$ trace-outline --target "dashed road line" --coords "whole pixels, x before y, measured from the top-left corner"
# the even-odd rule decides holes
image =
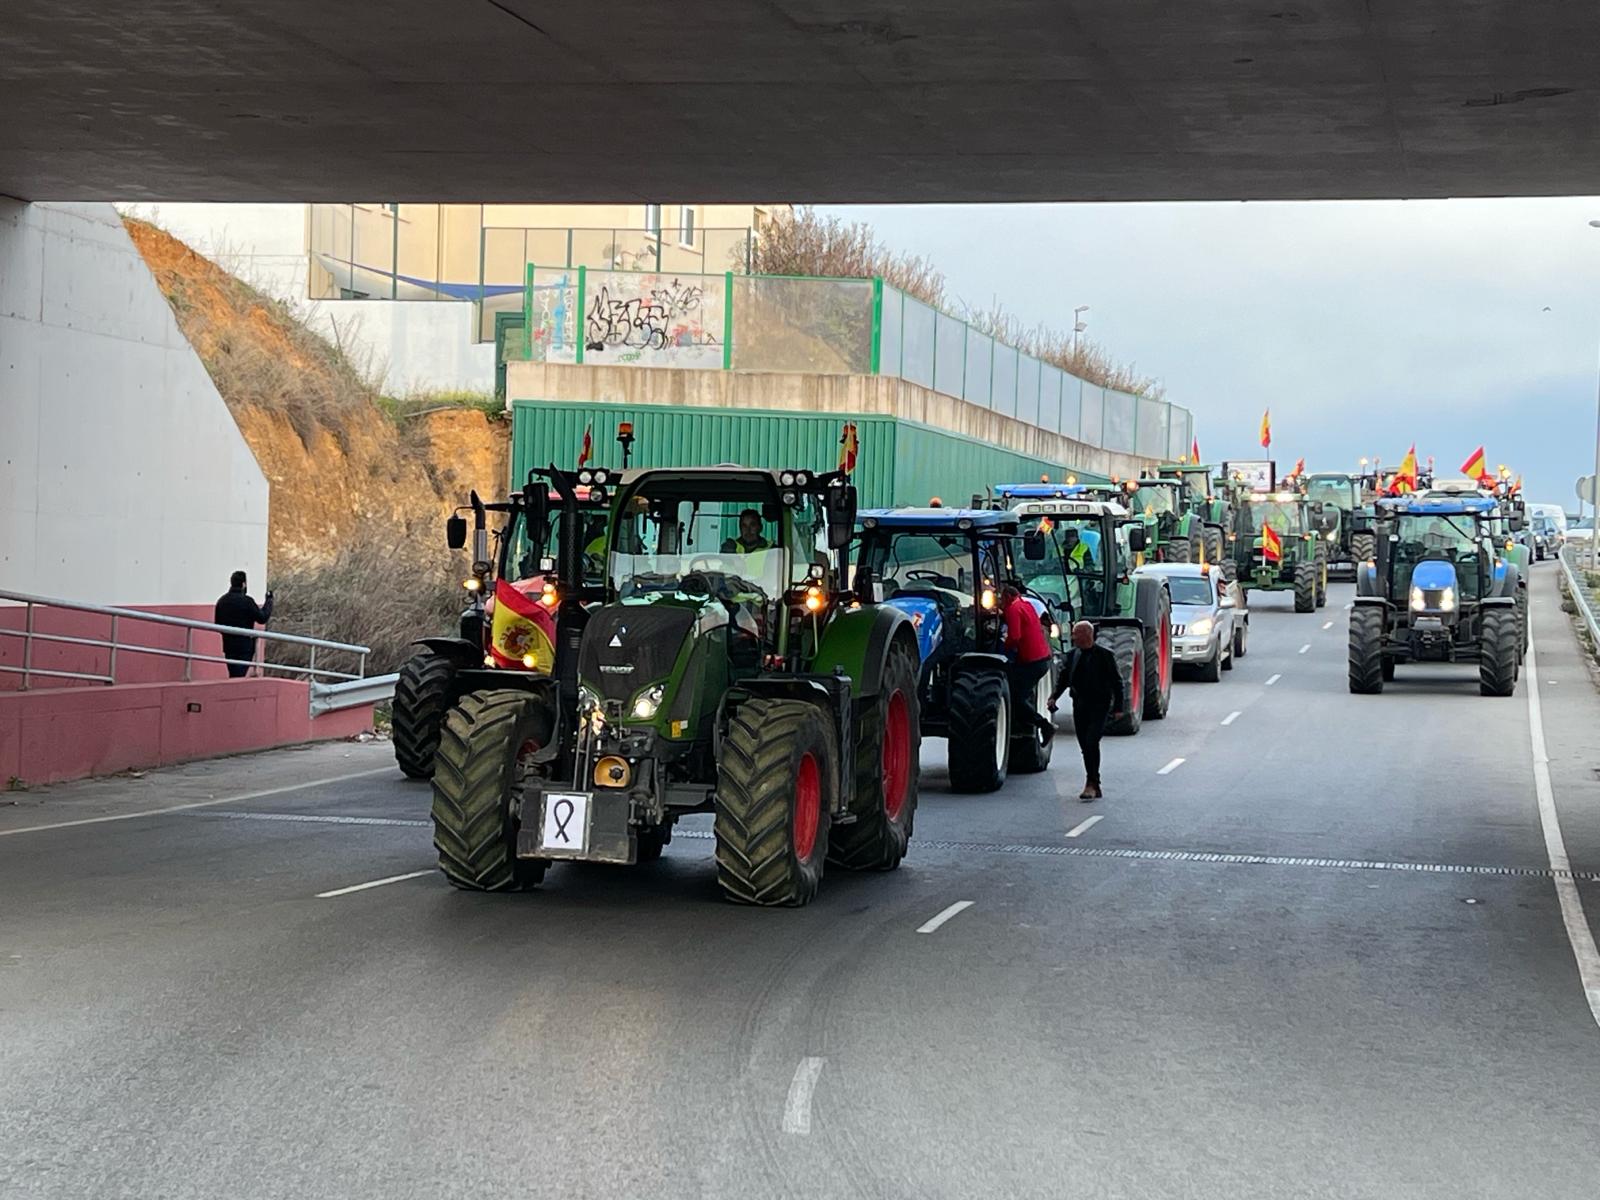
[[[1242,715],[1241,711],[1235,710],[1227,715],[1220,723],[1223,726],[1229,726]]]
[[[353,885],[316,894],[318,899],[333,898],[434,874],[437,869],[431,868]]]
[[[1104,815],[1096,815],[1087,818],[1066,832],[1065,837],[1070,838],[1078,838],[1097,823],[1104,819]]]
[[[1321,628],[1325,631],[1331,629],[1333,624],[1332,620],[1323,624]]]
[[[415,819],[304,813],[263,812],[207,811],[191,814],[199,818],[276,822],[374,826],[415,827],[429,827],[434,823],[429,819]]]
[[[801,1135],[809,1135],[811,1128],[811,1111],[812,1099],[816,1083],[825,1064],[825,1058],[808,1056],[801,1059],[797,1066],[789,1088],[782,1120],[782,1132]]]
[[[1278,682],[1281,678],[1281,674],[1275,673],[1265,681],[1265,686],[1272,686]]]
[[[118,813],[11,829],[0,830],[0,837],[4,837],[112,822],[125,821],[188,811],[300,791],[382,774],[394,774],[395,768],[390,766],[222,797],[127,813]]]
[[[1298,653],[1303,654],[1307,653],[1311,648],[1311,643],[1306,643],[1299,648]]]
[[[1176,757],[1155,772],[1159,775],[1167,775],[1174,771],[1187,760],[1183,757]]]
[[[1344,606],[1344,610],[1348,611],[1353,609],[1353,602],[1347,602]]]
[[[918,928],[916,932],[920,934],[931,934],[948,921],[966,909],[972,907],[976,902],[972,900],[961,900],[950,905]]]
[[[1554,797],[1543,725],[1535,647],[1531,639],[1531,616],[1530,612],[1530,640],[1525,660],[1528,677],[1527,692],[1534,779],[1540,819],[1553,880],[1565,928],[1592,1017],[1600,1025],[1600,955],[1582,905],[1566,848]]]

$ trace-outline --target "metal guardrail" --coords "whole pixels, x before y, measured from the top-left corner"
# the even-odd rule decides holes
[[[225,664],[241,660],[195,652],[193,648],[193,632],[204,631],[227,636],[248,636],[255,639],[251,664],[262,672],[273,671],[317,681],[324,679],[362,681],[369,647],[264,630],[247,630],[194,619],[1,590],[0,601],[11,601],[25,608],[23,629],[0,627],[0,637],[20,638],[23,643],[22,666],[0,664],[0,671],[22,675],[21,690],[28,690],[34,677],[68,679],[114,685],[118,655],[133,654],[184,660],[184,681],[191,681],[194,662]],[[74,645],[110,650],[106,673],[58,670],[33,666],[35,643]],[[111,621],[109,638],[91,638],[41,632],[36,627],[36,612],[44,608],[108,616]],[[129,643],[119,639],[120,627],[125,621],[181,628],[186,631],[182,651]],[[309,647],[306,665],[269,663],[260,657],[266,642]],[[351,653],[358,658],[355,672],[317,668],[317,651]]]
[[[381,676],[369,677],[331,685],[313,681],[310,686],[310,711],[312,716],[319,716],[327,712],[373,704],[392,699],[398,676],[397,672]]]
[[[1587,583],[1578,577],[1571,559],[1575,556],[1577,548],[1571,545],[1563,545],[1558,554],[1568,591],[1587,627],[1593,652],[1600,655],[1600,623],[1597,618]]]

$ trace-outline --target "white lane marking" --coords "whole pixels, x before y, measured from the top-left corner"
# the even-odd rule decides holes
[[[1104,819],[1104,815],[1095,815],[1084,820],[1070,830],[1066,832],[1065,837],[1070,838],[1075,838],[1079,837],[1098,822]]]
[[[950,905],[921,926],[915,931],[920,934],[931,934],[952,918],[976,903],[972,900],[961,900]]]
[[[1344,609],[1348,611],[1353,609],[1353,602],[1348,602],[1344,605]]]
[[[1325,622],[1321,628],[1325,631],[1331,629],[1333,624],[1332,620],[1327,622]]]
[[[1221,726],[1230,726],[1238,717],[1242,715],[1241,711],[1236,710],[1228,714],[1221,722]]]
[[[435,869],[427,869],[366,882],[316,894],[316,898],[332,898],[417,878],[435,873]]]
[[[1576,882],[1573,878],[1555,803],[1543,726],[1535,648],[1532,638],[1530,611],[1529,631],[1530,639],[1525,664],[1529,679],[1527,688],[1532,758],[1539,815],[1556,892],[1565,928],[1592,1016],[1600,1025],[1600,955],[1583,909]]]
[[[1277,674],[1275,673],[1265,681],[1265,686],[1272,686],[1282,678],[1281,674]]]
[[[782,1132],[809,1136],[811,1129],[811,1104],[815,1085],[825,1063],[822,1057],[809,1056],[801,1059],[795,1071],[788,1093],[782,1121]]]
[[[382,774],[392,774],[397,769],[392,766],[380,768],[224,797],[128,813],[113,814],[0,831],[2,837],[103,823],[130,820],[249,800],[253,800]]]
[[[1166,775],[1175,770],[1187,760],[1183,757],[1177,757],[1170,761],[1156,772],[1159,775]]]
[[[1301,646],[1298,651],[1299,654],[1305,654],[1311,649],[1311,645],[1308,643]]]

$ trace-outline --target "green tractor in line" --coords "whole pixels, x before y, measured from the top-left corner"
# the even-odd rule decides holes
[[[472,491],[469,507],[473,517],[471,569],[463,584],[468,596],[457,636],[423,637],[398,672],[392,709],[392,741],[398,766],[409,779],[431,779],[445,715],[468,691],[504,683],[507,675],[550,675],[553,670],[562,612],[570,622],[602,594],[604,554],[578,554],[567,560],[563,548],[602,545],[609,512],[609,487],[621,477],[603,467],[564,471],[552,466],[531,471],[524,487],[501,502],[487,503]],[[466,548],[468,527],[460,511],[447,521],[447,546],[454,551]],[[489,514],[504,516],[490,547]],[[563,597],[578,603],[562,607]]]
[[[1330,572],[1336,570],[1347,571],[1353,579],[1359,563],[1372,560],[1376,547],[1373,505],[1363,498],[1362,476],[1347,473],[1319,472],[1305,477],[1305,492],[1312,506],[1314,531],[1325,541]]]
[[[1308,613],[1326,605],[1328,572],[1327,542],[1314,531],[1312,507],[1303,493],[1295,491],[1251,492],[1242,497],[1236,511],[1236,526],[1229,539],[1236,580],[1245,591],[1293,591],[1295,612]]]
[[[1482,696],[1512,696],[1520,669],[1524,618],[1518,609],[1518,594],[1524,587],[1518,565],[1506,558],[1493,526],[1499,518],[1494,497],[1473,493],[1399,497],[1378,502],[1378,541],[1374,559],[1359,566],[1349,630],[1348,685],[1353,694],[1377,694],[1394,678],[1398,664],[1423,661],[1476,663]]]
[[[857,494],[845,475],[727,467],[641,470],[622,483],[611,511],[603,596],[558,648],[554,676],[468,692],[446,718],[433,783],[433,820],[441,867],[452,885],[471,890],[534,888],[556,861],[633,864],[658,858],[682,816],[712,813],[718,883],[729,900],[758,905],[801,905],[815,897],[825,865],[882,871],[898,866],[911,839],[919,773],[918,650],[912,620],[894,607],[858,603],[847,587]]]
[[[1107,727],[1110,734],[1136,735],[1145,720],[1164,719],[1170,706],[1173,671],[1170,591],[1165,579],[1135,573],[1136,560],[1147,548],[1146,523],[1132,519],[1121,505],[1048,485],[1019,484],[996,487],[994,503],[1010,509],[1019,518],[1024,553],[1015,566],[1030,592],[1047,602],[1055,625],[1067,631],[1076,620],[1088,620],[1097,628],[1097,639],[1113,651],[1122,673],[1127,706],[1122,717]]]
[[[1228,534],[1233,527],[1233,514],[1228,489],[1219,486],[1213,479],[1211,465],[1181,462],[1162,465],[1156,473],[1160,478],[1177,480],[1183,485],[1182,500],[1186,510],[1194,515],[1201,523],[1203,553],[1191,560],[1222,564],[1225,560],[1225,547]]]
[[[1179,563],[1209,561],[1208,552],[1213,549],[1220,551],[1220,541],[1215,546],[1208,544],[1208,531],[1203,517],[1195,511],[1188,487],[1183,480],[1157,476],[1125,481],[1123,502],[1132,518],[1146,525],[1147,561]]]

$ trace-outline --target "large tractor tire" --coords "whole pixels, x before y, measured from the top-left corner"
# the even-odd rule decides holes
[[[1519,584],[1516,594],[1516,607],[1519,631],[1519,647],[1518,658],[1519,664],[1525,656],[1530,642],[1530,635],[1528,613],[1528,595],[1527,588]]]
[[[1209,564],[1219,565],[1223,566],[1225,576],[1227,572],[1227,566],[1223,559],[1223,536],[1221,530],[1207,527],[1203,531],[1203,558]]]
[[[1010,771],[1017,774],[1038,773],[1047,770],[1053,756],[1054,737],[1037,728],[1025,728],[1021,716],[1017,716],[1013,724],[1010,757]],[[1052,661],[1052,668],[1034,685],[1033,710],[1049,719],[1048,701],[1055,684],[1055,666]],[[1014,714],[1020,711],[1013,705]]]
[[[963,670],[955,676],[950,688],[948,724],[948,762],[952,788],[957,792],[980,793],[995,791],[1003,785],[1009,770],[1012,720],[1008,680],[1002,670]]]
[[[1319,609],[1325,606],[1327,599],[1328,576],[1329,572],[1327,542],[1319,541],[1317,545],[1317,569],[1315,603],[1315,607]]]
[[[452,704],[456,666],[450,658],[433,650],[423,649],[412,655],[401,667],[396,681],[392,710],[392,741],[397,762],[403,774],[412,779],[425,779],[433,777],[443,722]]]
[[[1374,534],[1367,532],[1352,533],[1351,544],[1352,557],[1357,565],[1374,560],[1376,552],[1376,539]]]
[[[1296,567],[1294,575],[1294,612],[1299,613],[1315,612],[1316,605],[1318,564],[1314,562],[1300,562]]]
[[[1188,537],[1188,541],[1190,553],[1190,561],[1198,562],[1203,560],[1208,561],[1206,552],[1207,548],[1206,535],[1203,526],[1196,521],[1191,527]]]
[[[488,891],[526,890],[542,881],[548,862],[516,857],[520,799],[534,753],[550,741],[554,721],[546,704],[526,691],[506,689],[469,693],[449,712],[443,723],[433,779],[432,817],[440,867],[450,883],[458,888]]]
[[[1187,538],[1174,538],[1165,543],[1163,551],[1163,560],[1172,563],[1186,563],[1194,561],[1195,557],[1191,543]]]
[[[1144,676],[1143,716],[1145,720],[1161,720],[1166,716],[1170,705],[1173,676],[1170,593],[1163,587],[1159,591],[1154,607],[1155,612],[1150,622],[1144,626],[1142,653]]]
[[[1125,705],[1123,716],[1108,723],[1106,732],[1114,735],[1125,736],[1137,734],[1142,726],[1144,711],[1144,689],[1145,671],[1143,659],[1143,636],[1141,630],[1127,626],[1115,626],[1103,630],[1098,640],[1114,654],[1123,683]]]
[[[1377,606],[1356,606],[1351,613],[1349,628],[1348,673],[1349,692],[1357,694],[1381,694],[1386,676],[1383,669],[1384,613]]]
[[[1234,559],[1230,557],[1222,558],[1221,564],[1222,574],[1225,581],[1231,583],[1236,582],[1238,577],[1238,569],[1237,564]]]
[[[1515,608],[1494,608],[1484,611],[1481,625],[1479,653],[1479,673],[1480,695],[1505,697],[1514,694],[1518,670],[1519,618]]]
[[[920,770],[920,718],[917,693],[918,658],[914,650],[902,643],[891,648],[878,695],[862,713],[855,750],[855,791],[851,805],[856,821],[832,828],[828,849],[828,862],[847,869],[892,870],[900,864],[912,836]]]
[[[718,881],[726,897],[736,902],[763,906],[802,906],[815,896],[823,874],[838,773],[836,737],[823,710],[810,702],[757,696],[744,702],[731,720],[720,750],[714,832]]]

